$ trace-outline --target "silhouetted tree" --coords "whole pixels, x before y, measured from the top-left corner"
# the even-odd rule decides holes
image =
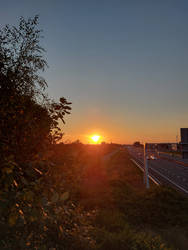
[[[0,30],[0,80],[1,78],[0,87],[0,93],[7,94],[11,90],[22,94],[27,95],[34,97],[42,90],[44,90],[47,85],[46,80],[39,75],[39,71],[43,71],[47,65],[47,63],[42,54],[46,51],[40,46],[41,30],[37,29],[38,19],[38,15],[33,18],[26,20],[22,17],[20,19],[19,25],[18,27],[6,25],[5,27]]]
[[[33,18],[26,20],[22,17],[20,18],[20,22],[18,27],[8,25],[0,30],[0,115],[0,149],[2,156],[13,155],[16,160],[22,161],[31,159],[35,155],[42,150],[44,145],[48,143],[53,143],[60,139],[63,135],[59,126],[59,120],[64,121],[64,114],[70,114],[70,104],[72,104],[62,97],[58,103],[48,100],[45,96],[44,91],[47,84],[45,80],[38,74],[48,66],[43,54],[46,51],[40,46],[41,30],[37,29],[38,19],[38,15]]]

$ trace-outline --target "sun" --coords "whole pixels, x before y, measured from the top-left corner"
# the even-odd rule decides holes
[[[94,143],[98,143],[100,139],[101,136],[99,135],[93,135],[90,137],[91,139]]]

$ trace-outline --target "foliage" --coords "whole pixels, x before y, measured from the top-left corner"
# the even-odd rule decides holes
[[[48,109],[49,115],[51,119],[51,126],[50,131],[51,139],[51,143],[55,143],[61,139],[63,135],[62,131],[61,133],[61,129],[59,126],[59,120],[60,120],[65,124],[64,116],[67,114],[70,114],[71,109],[70,105],[73,103],[67,101],[64,97],[61,97],[59,101],[59,103],[55,102],[52,102],[48,104]]]
[[[23,162],[32,159],[42,148],[45,143],[47,143],[47,139],[49,135],[51,123],[51,119],[49,115],[47,110],[42,106],[38,104],[27,96],[14,94],[13,96],[12,94],[9,100],[7,96],[1,98],[0,103],[0,112],[1,116],[0,125],[0,136],[1,142],[0,146],[1,152],[4,156],[13,155],[16,161]]]
[[[38,91],[42,88],[43,89],[47,86],[46,81],[40,76],[38,74],[39,71],[44,70],[47,64],[43,56],[44,49],[40,46],[41,30],[37,30],[38,19],[38,15],[33,18],[26,20],[22,17],[20,18],[19,27],[11,26],[7,25],[0,30],[0,69],[1,79],[0,88],[1,92],[7,94],[7,91],[12,90],[17,90],[17,92],[22,94],[27,95],[34,97]]]
[[[143,183],[143,177],[139,169],[132,163],[126,150],[123,148],[114,154],[110,154],[110,158],[105,157],[107,161],[102,160],[100,168],[107,173],[106,178],[102,180],[103,184],[100,184],[100,192],[89,185],[87,187],[87,191],[91,196],[84,197],[84,202],[90,210],[92,204],[97,205],[97,213],[93,223],[94,230],[92,235],[96,241],[96,249],[147,249],[187,249],[188,238],[187,231],[187,215],[188,203],[187,198],[176,191],[168,187],[152,187],[150,191],[145,190]],[[87,164],[96,169],[96,165],[93,165],[93,157],[91,154],[90,159],[91,162],[87,161]],[[87,183],[91,183],[94,177],[91,174]],[[107,193],[111,195],[112,199],[105,195]],[[107,178],[109,185],[104,185]],[[100,183],[96,183],[97,187]],[[98,199],[97,203],[94,201]]]
[[[91,227],[86,220],[87,216],[81,208],[72,201],[70,194],[65,188],[65,183],[62,175],[63,169],[61,166],[52,168],[48,162],[40,162],[38,161],[29,163],[30,168],[23,170],[18,174],[17,170],[20,166],[16,164],[10,159],[7,159],[7,163],[1,170],[1,184],[0,202],[1,206],[0,213],[0,227],[1,225],[0,236],[1,240],[0,245],[0,249],[48,249],[52,247],[56,249],[69,249],[85,249],[85,246],[89,246],[92,248],[93,243],[88,234]]]
[[[159,235],[153,235],[152,233],[146,232],[137,232],[133,230],[128,226],[125,225],[125,226],[121,231],[117,232],[110,232],[104,229],[100,229],[96,230],[97,240],[97,249],[104,250],[102,249],[117,250],[152,250],[150,249],[157,250],[169,250],[172,248],[168,248]]]
[[[137,141],[133,143],[133,146],[138,147],[143,147],[143,145],[138,141]]]
[[[38,16],[33,17],[26,20],[23,18],[20,19],[19,27],[14,27],[6,26],[0,30],[0,97],[1,95],[0,104],[0,148],[2,156],[6,156],[13,155],[16,161],[22,162],[33,159],[33,157],[49,145],[50,143],[55,142],[61,138],[63,134],[59,125],[60,120],[64,122],[64,118],[65,114],[70,114],[71,107],[69,106],[72,104],[63,97],[60,98],[59,103],[53,102],[46,98],[43,91],[47,85],[46,82],[38,73],[44,70],[47,64],[43,56],[44,49],[40,46],[41,30],[37,30]],[[39,103],[40,97],[43,97],[43,101]]]
[[[176,191],[166,186],[157,187],[153,185],[149,191],[145,190],[143,183],[143,177],[140,171],[131,161],[126,150],[118,152],[112,157],[107,165],[108,169],[107,170],[111,176],[111,184],[113,199],[113,204],[108,204],[109,209],[102,210],[96,218],[96,235],[99,249],[104,249],[108,246],[109,249],[128,249],[170,249],[187,249],[188,239],[187,229],[188,217],[187,215],[188,203],[187,197]],[[114,173],[119,178],[113,177]],[[102,234],[100,233],[101,229],[99,228],[103,228]],[[105,235],[105,239],[101,237]]]
[[[48,160],[48,153],[52,146],[63,135],[59,126],[59,121],[65,123],[64,116],[70,114],[71,104],[62,96],[58,103],[48,99],[43,92],[47,85],[45,80],[38,73],[48,65],[43,57],[44,50],[40,45],[41,31],[37,29],[38,20],[38,16],[27,20],[20,18],[19,28],[7,26],[0,30],[0,115],[0,186],[1,190],[0,195],[0,239],[0,249],[48,249],[52,247],[60,246],[64,241],[64,249],[68,248],[72,245],[77,244],[79,249],[84,249],[82,246],[86,237],[84,235],[88,229],[82,213],[70,198],[69,191],[65,189],[64,182],[58,182],[58,168]]]

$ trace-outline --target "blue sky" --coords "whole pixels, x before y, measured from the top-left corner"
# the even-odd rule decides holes
[[[188,2],[184,0],[107,0],[73,0],[51,1],[39,0],[27,1],[21,0],[13,1],[8,0],[1,3],[0,14],[0,25],[9,24],[15,25],[18,21],[19,16],[29,17],[40,14],[40,26],[44,31],[44,38],[41,42],[47,51],[46,57],[50,68],[44,74],[49,86],[48,93],[55,99],[64,96],[73,102],[73,108],[72,115],[68,117],[64,130],[66,135],[65,139],[73,140],[79,139],[87,143],[87,136],[93,133],[98,133],[102,135],[104,140],[125,143],[130,143],[136,140],[145,141],[175,141],[176,137],[180,127],[188,127],[188,72],[187,68],[188,64]]]

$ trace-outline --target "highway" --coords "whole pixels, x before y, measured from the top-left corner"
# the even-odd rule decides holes
[[[157,158],[154,160],[150,159],[149,161],[148,159],[148,169],[150,177],[150,179],[159,185],[162,184],[168,185],[188,195],[188,167],[186,167],[174,161],[168,161],[168,159],[163,159],[155,153],[148,153],[148,155],[153,155]],[[132,160],[136,165],[142,169],[144,168],[144,163],[143,148],[139,148],[132,146],[128,146],[127,148],[131,156]]]

